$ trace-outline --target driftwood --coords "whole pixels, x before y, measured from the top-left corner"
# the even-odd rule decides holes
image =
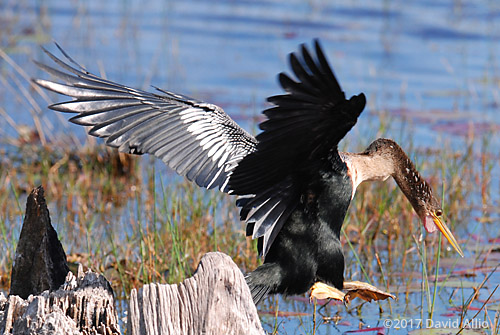
[[[90,271],[84,273],[80,265],[77,276],[69,272],[64,251],[51,224],[42,189],[38,187],[28,197],[26,213],[12,271],[12,283],[9,298],[0,292],[0,334],[98,334],[111,335],[120,334],[113,293],[110,283],[102,276]],[[242,274],[230,257],[221,253],[208,253],[202,259],[194,276],[176,285],[148,284],[138,291],[134,289],[131,293],[127,325],[128,334],[264,334],[250,292]],[[60,280],[63,272],[66,279]]]
[[[127,329],[127,334],[137,335],[144,334],[264,334],[249,289],[241,272],[229,256],[218,252],[212,252],[203,256],[194,275],[179,284],[168,285],[156,284],[145,285],[141,291],[132,290],[129,306]]]

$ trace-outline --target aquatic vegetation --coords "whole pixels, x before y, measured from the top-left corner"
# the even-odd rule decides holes
[[[171,89],[183,86],[191,95],[223,105],[238,122],[245,122],[251,130],[265,106],[262,97],[275,93],[274,77],[264,75],[283,68],[284,59],[280,58],[298,43],[320,36],[336,44],[329,51],[336,71],[342,71],[346,91],[353,93],[354,88],[369,92],[368,127],[352,130],[356,134],[372,133],[366,138],[391,137],[399,142],[442,200],[447,221],[467,255],[461,260],[438,236],[422,232],[412,209],[394,183],[363,185],[357,190],[341,235],[346,261],[345,279],[366,281],[397,296],[397,300],[367,303],[355,299],[348,306],[326,301],[309,301],[309,296],[268,298],[259,309],[267,331],[283,334],[310,334],[367,331],[403,334],[420,319],[467,324],[487,323],[486,335],[500,333],[499,269],[495,268],[500,261],[498,138],[498,51],[490,45],[495,41],[496,3],[479,1],[472,7],[455,1],[435,7],[419,1],[400,6],[393,2],[382,1],[367,9],[366,2],[353,2],[337,7],[328,2],[300,3],[278,1],[272,11],[255,2],[198,3],[194,6],[153,2],[138,11],[134,2],[71,4],[64,10],[49,2],[31,10],[24,1],[4,23],[2,49],[12,62],[2,58],[0,81],[0,287],[7,289],[10,269],[24,213],[26,194],[39,184],[45,186],[51,217],[72,263],[80,263],[106,275],[113,282],[116,297],[125,298],[131,289],[149,281],[175,282],[191,274],[203,252],[221,250],[231,256],[244,272],[259,265],[255,243],[245,238],[232,197],[198,189],[171,175],[164,166],[148,159],[120,155],[91,140],[73,135],[43,107],[51,101],[28,86],[29,78],[38,75],[29,58],[42,60],[33,41],[45,43],[53,38],[96,73],[103,61],[108,77],[148,89],[149,83]],[[368,143],[347,138],[345,151],[363,150]],[[430,10],[438,27],[418,18],[429,17]],[[385,319],[395,322],[388,330]]]
[[[44,185],[52,219],[72,263],[80,263],[103,273],[111,280],[116,296],[126,298],[131,288],[150,282],[173,283],[191,275],[202,255],[209,251],[219,250],[231,256],[243,271],[255,268],[259,262],[254,242],[244,237],[244,225],[239,220],[233,197],[202,190],[174,176],[153,161],[120,154],[101,145],[86,146],[78,148],[64,145],[67,140],[44,146],[36,139],[27,142],[14,138],[2,157],[0,169],[0,246],[5,252],[0,256],[0,275],[2,287],[7,288],[10,269],[23,215],[26,194],[37,184]],[[490,226],[491,206],[478,210],[471,198],[478,189],[483,191],[485,203],[489,199],[491,171],[487,166],[476,168],[472,162],[500,159],[487,152],[475,152],[471,142],[462,152],[443,149],[439,151],[416,150],[420,169],[436,190],[443,179],[442,198],[448,222],[457,233],[458,242],[467,249],[465,262],[458,258],[450,247],[437,237],[420,232],[413,209],[393,183],[384,186],[367,184],[360,187],[344,224],[342,241],[346,255],[345,279],[367,281],[397,296],[399,300],[379,302],[380,316],[409,314],[432,319],[434,313],[443,313],[442,300],[458,309],[447,312],[464,319],[479,311],[491,310],[498,298],[494,294],[495,263],[499,260],[497,242],[480,233]],[[288,303],[275,305],[274,299],[270,299],[261,307],[264,322],[274,314],[283,322],[292,317],[308,318],[300,305],[309,306],[308,299],[291,298]],[[322,303],[321,318],[314,313],[317,325],[332,321],[332,315],[337,315],[337,323],[343,320],[342,314],[363,310],[364,303],[352,302],[345,312],[343,306]],[[467,234],[469,220],[479,214],[474,232]]]

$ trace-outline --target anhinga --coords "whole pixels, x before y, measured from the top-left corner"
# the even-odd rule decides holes
[[[90,126],[89,134],[106,139],[106,144],[130,154],[151,154],[159,158],[179,174],[205,188],[218,187],[221,191],[238,195],[237,205],[241,207],[241,219],[247,221],[247,234],[258,239],[259,251],[264,258],[264,264],[246,276],[255,303],[270,293],[299,294],[306,292],[318,280],[342,289],[343,285],[344,258],[340,241],[340,231],[348,208],[357,186],[364,181],[385,179],[392,176],[410,202],[428,232],[439,229],[455,249],[462,255],[459,245],[442,219],[442,210],[428,184],[424,181],[400,146],[390,139],[377,139],[362,153],[338,152],[338,143],[355,124],[365,105],[365,97],[363,93],[346,100],[317,40],[312,55],[303,44],[298,53],[290,54],[289,61],[296,80],[283,73],[279,73],[279,82],[286,93],[267,98],[274,105],[263,112],[267,119],[260,124],[261,133],[254,137],[238,126],[220,107],[182,95],[159,89],[157,94],[135,89],[95,76],[76,63],[61,49],[71,66],[47,52],[59,69],[36,62],[40,68],[57,78],[60,82],[35,79],[35,83],[47,89],[75,98],[71,101],[50,105],[51,109],[62,112],[77,113],[69,121],[81,125]]]

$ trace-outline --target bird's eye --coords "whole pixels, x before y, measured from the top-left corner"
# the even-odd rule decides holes
[[[435,216],[441,216],[443,213],[441,209],[437,209],[439,210],[436,210],[435,214],[437,215]]]

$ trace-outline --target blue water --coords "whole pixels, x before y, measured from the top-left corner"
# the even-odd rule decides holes
[[[209,101],[222,107],[241,124],[254,132],[267,96],[279,93],[276,74],[287,69],[287,55],[303,42],[310,45],[313,38],[320,39],[342,87],[348,96],[364,92],[368,99],[367,107],[358,124],[342,143],[346,150],[353,150],[368,145],[376,136],[380,117],[391,121],[385,134],[397,140],[405,139],[404,129],[412,129],[415,147],[449,146],[453,149],[463,149],[467,135],[480,136],[490,130],[491,152],[499,152],[500,138],[496,134],[500,128],[500,1],[319,1],[223,1],[94,1],[22,1],[4,0],[0,5],[0,46],[28,77],[45,76],[32,64],[31,59],[49,61],[37,45],[43,43],[50,51],[57,51],[50,41],[57,41],[72,57],[91,71],[131,86],[147,89],[154,85]],[[16,124],[33,125],[33,113],[39,116],[50,137],[68,129],[85,139],[83,130],[67,123],[45,107],[47,102],[38,97],[34,106],[17,86],[28,87],[26,79],[4,60],[0,60],[0,105]],[[339,325],[327,324],[320,326],[317,333],[330,334],[356,329],[360,321],[371,327],[381,327],[390,310],[384,301],[384,313],[379,313],[379,304],[364,304],[359,315],[341,308],[325,309],[331,314],[339,313],[348,324]],[[291,334],[311,333],[312,317],[278,319],[280,332]],[[394,315],[420,316],[421,295],[411,295],[409,304],[393,302]],[[284,302],[280,299],[281,310],[302,310],[312,314],[312,306],[304,303]],[[492,185],[493,206],[498,208],[500,169],[494,168]],[[17,134],[6,118],[0,116],[0,138]],[[272,317],[262,317],[269,331],[275,322]],[[407,329],[390,328],[385,333],[405,333]],[[444,294],[440,303],[448,305]],[[57,96],[49,95],[56,102]]]

